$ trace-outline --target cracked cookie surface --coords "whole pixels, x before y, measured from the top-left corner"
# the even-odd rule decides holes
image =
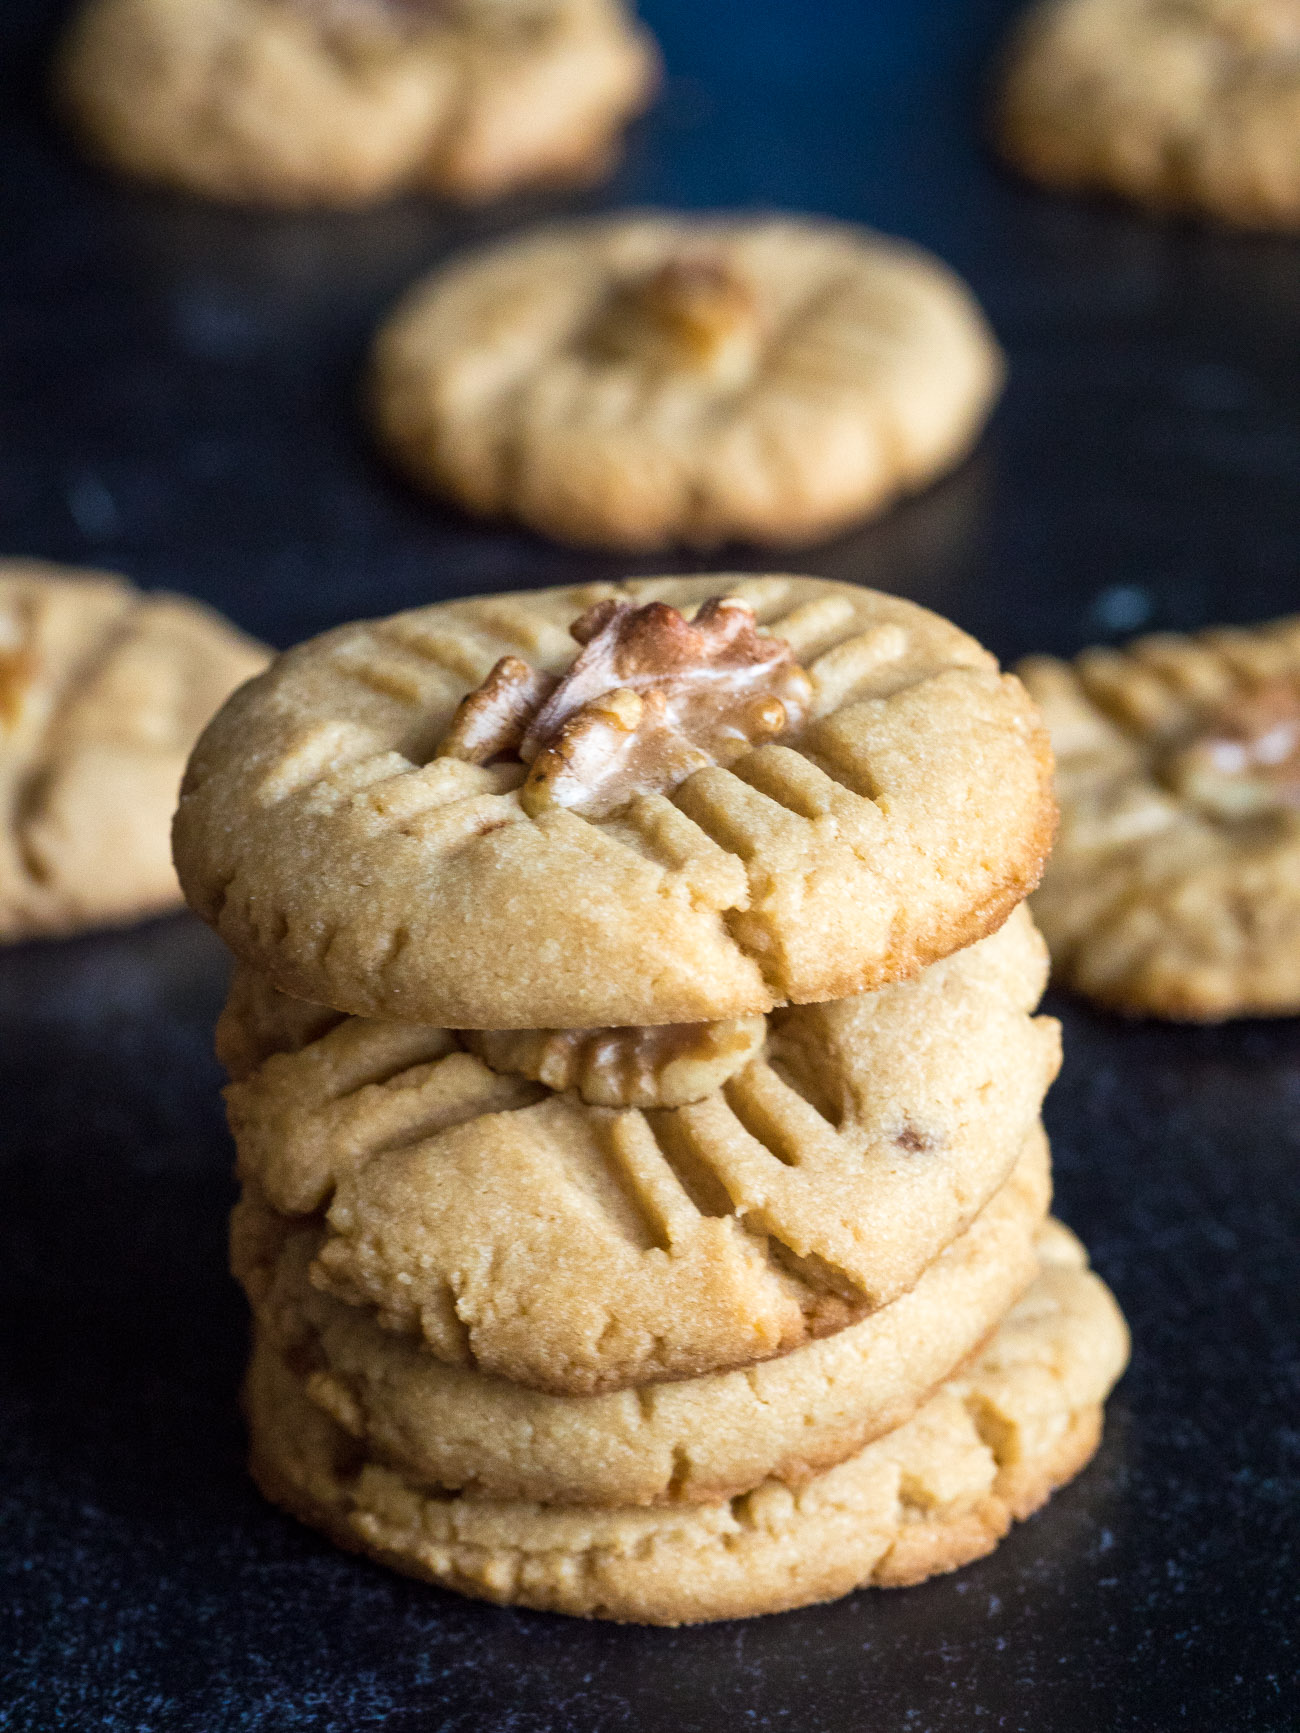
[[[1300,225],[1300,9],[1295,0],[1049,0],[1029,11],[1012,41],[997,113],[997,128],[1006,154],[1030,177],[1065,190],[1108,190],[1157,209],[1209,215],[1233,226],[1290,231]]]
[[[995,929],[1038,878],[1054,827],[1049,743],[1025,690],[965,633],[910,603],[851,585],[808,578],[717,575],[632,581],[446,603],[335,631],[290,651],[216,718],[193,755],[175,827],[177,869],[192,905],[244,960],[297,997],[364,1015],[462,1028],[573,1028],[708,1021],[762,1013],[782,1002],[842,998],[906,976]],[[480,764],[438,754],[464,701],[509,657],[557,680],[576,664],[571,625],[595,604],[620,601],[694,611],[728,597],[748,603],[765,632],[789,645],[812,689],[799,729],[688,773],[683,781],[593,817],[553,804],[531,816],[520,799],[528,768],[510,758]]]
[[[1300,1011],[1300,618],[1253,627],[1212,629],[1193,636],[1162,634],[1139,639],[1123,650],[1091,650],[1069,664],[1042,657],[1025,662],[1020,672],[1042,707],[1053,736],[1062,819],[1058,845],[1033,905],[1062,981],[1090,998],[1131,1013],[1205,1021]]]
[[[623,123],[644,104],[657,77],[657,54],[618,0],[89,0],[69,31],[59,67],[59,93],[73,123],[95,154],[123,172],[216,199],[290,207],[359,205],[415,189],[471,201],[493,197],[530,181],[589,179],[608,165]]]
[[[1062,1230],[1044,1236],[1040,1275],[981,1352],[902,1425],[798,1488],[770,1481],[739,1497],[711,1504],[604,1509],[476,1499],[426,1486],[372,1459],[307,1397],[301,1382],[265,1340],[257,1346],[246,1389],[254,1474],[266,1495],[343,1544],[406,1572],[480,1598],[585,1616],[669,1625],[760,1614],[828,1600],[870,1584],[902,1587],[992,1551],[1013,1520],[1026,1517],[1088,1461],[1100,1440],[1103,1402],[1127,1361],[1128,1331],[1108,1289],[1086,1269],[1079,1243]]]
[[[584,1394],[755,1363],[841,1330],[907,1291],[1007,1180],[1059,1063],[1059,1026],[1031,1015],[1046,977],[1046,950],[1022,908],[995,935],[907,981],[855,999],[773,1013],[764,1049],[704,1101],[651,1112],[593,1107],[523,1076],[494,1072],[445,1029],[346,1019],[306,1043],[298,1006],[288,1006],[287,1046],[226,1091],[242,1179],[276,1211],[312,1220],[322,1233],[311,1279],[447,1361],[557,1393]],[[226,1017],[221,1047],[247,1056],[255,1044]]]
[[[141,593],[120,577],[20,560],[0,560],[0,941],[123,922],[175,907],[182,901],[169,853],[170,823],[186,758],[201,728],[232,690],[265,667],[269,653],[197,602],[179,596]]]
[[[776,545],[827,536],[925,485],[964,457],[978,436],[1003,380],[1001,354],[969,289],[932,255],[858,227],[805,218],[700,218],[644,213],[554,226],[455,262],[409,292],[384,325],[375,343],[371,395],[380,438],[409,475],[479,513],[510,515],[559,540],[631,550],[743,540]]]
[[[856,1325],[777,1358],[740,1370],[577,1399],[540,1392],[470,1369],[446,1365],[413,1341],[381,1328],[370,1311],[343,1303],[311,1285],[309,1270],[322,1236],[318,1223],[277,1219],[254,1194],[245,1194],[232,1221],[232,1266],[247,1289],[262,1336],[300,1372],[308,1396],[364,1447],[366,1454],[422,1481],[479,1497],[593,1505],[696,1503],[734,1496],[770,1478],[798,1485],[902,1422],[994,1329],[1037,1272],[1036,1240],[1050,1199],[1047,1139],[1036,1127],[1009,1178],[966,1230],[933,1261],[910,1291]]]

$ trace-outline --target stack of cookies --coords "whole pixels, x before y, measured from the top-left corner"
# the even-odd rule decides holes
[[[1025,689],[957,628],[902,600],[812,578],[703,575],[447,603],[332,632],[289,653],[227,704],[194,751],[176,823],[176,857],[186,893],[240,959],[218,1035],[242,1182],[232,1253],[256,1320],[246,1397],[255,1475],[268,1496],[348,1546],[466,1594],[576,1614],[671,1624],[788,1609],[872,1583],[904,1585],[982,1554],[1090,1457],[1128,1344],[1122,1318],[1070,1233],[1047,1218],[1051,1176],[1039,1108],[1059,1062],[1058,1026],[1035,1015],[1046,954],[1022,901],[1037,879],[1053,830],[1050,750]]]

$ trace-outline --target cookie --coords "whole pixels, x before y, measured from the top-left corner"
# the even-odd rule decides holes
[[[488,199],[530,181],[588,179],[608,166],[620,128],[646,101],[657,76],[657,54],[618,0],[87,0],[66,41],[57,76],[63,107],[91,151],[118,171],[215,199],[291,207],[361,205],[404,191],[427,191],[462,200]]]
[[[408,294],[381,329],[373,357],[371,401],[381,441],[410,476],[480,514],[509,515],[558,540],[625,550],[717,545],[736,539],[776,545],[825,537],[927,484],[962,459],[977,438],[1003,381],[1001,354],[970,291],[928,253],[859,228],[808,218],[711,217],[641,213],[552,226],[452,262]]]
[[[312,1279],[344,1301],[375,1307],[388,1327],[418,1339],[438,1358],[556,1393],[584,1394],[753,1363],[841,1329],[905,1292],[1006,1181],[1059,1062],[1059,1026],[1031,1015],[1046,976],[1045,949],[1022,909],[996,935],[905,982],[858,999],[773,1013],[764,1050],[703,1102],[647,1112],[594,1107],[517,1074],[495,1072],[444,1029],[348,1019],[298,1051],[276,1055],[226,1094],[242,1178],[282,1214],[323,1215],[324,1234]]]
[[[1139,639],[1124,650],[1089,650],[1072,665],[1040,657],[1024,664],[1021,673],[1045,711],[1057,753],[1062,825],[1059,843],[1034,907],[1062,981],[1090,998],[1128,1013],[1197,1020],[1300,1012],[1300,616],[1250,628],[1218,628],[1187,637],[1164,634]]]
[[[1026,1517],[1088,1462],[1101,1436],[1101,1405],[1127,1360],[1128,1340],[1122,1316],[1105,1286],[1087,1270],[1077,1242],[1061,1229],[1045,1239],[1041,1274],[973,1363],[942,1386],[909,1421],[797,1489],[772,1480],[738,1497],[710,1504],[600,1509],[478,1499],[428,1486],[367,1457],[355,1441],[307,1397],[302,1382],[265,1341],[257,1346],[246,1390],[254,1474],[265,1495],[344,1545],[411,1574],[479,1598],[584,1616],[669,1625],[748,1616],[829,1600],[869,1584],[902,1587],[990,1552],[1015,1519]]]
[[[199,730],[232,689],[264,667],[269,654],[195,601],[161,594],[143,595],[122,578],[21,560],[0,560],[0,942],[131,920],[177,906],[181,899],[170,857],[169,828],[185,761]]]
[[[1029,176],[1054,188],[1108,190],[1158,210],[1202,214],[1246,228],[1293,230],[1300,223],[1300,18],[1293,0],[1049,0],[1030,11],[1013,41],[996,120],[1006,155]]]
[[[1047,1140],[1036,1127],[1009,1179],[966,1230],[935,1259],[910,1292],[843,1332],[752,1368],[592,1397],[558,1397],[440,1362],[416,1344],[381,1328],[370,1314],[314,1289],[307,1274],[322,1237],[316,1224],[288,1223],[248,1196],[237,1207],[232,1233],[233,1260],[265,1338],[299,1370],[309,1396],[361,1444],[367,1456],[426,1482],[480,1497],[603,1506],[715,1501],[750,1490],[767,1478],[798,1485],[907,1419],[938,1385],[988,1337],[1037,1272],[1035,1242],[1051,1196]]]
[[[807,578],[710,576],[640,580],[447,603],[339,629],[289,652],[221,712],[193,754],[175,825],[176,862],[189,901],[241,958],[295,997],[365,1016],[467,1029],[567,1029],[723,1020],[760,1014],[780,1003],[844,998],[906,976],[994,930],[1037,880],[1054,828],[1050,747],[1024,689],[967,635],[913,604],[854,586]]]

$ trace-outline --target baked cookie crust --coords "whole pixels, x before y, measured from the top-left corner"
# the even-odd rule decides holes
[[[531,181],[587,181],[608,168],[622,125],[646,102],[658,76],[658,53],[618,0],[87,0],[64,45],[56,79],[62,106],[93,153],[124,173],[220,200],[289,207],[362,205],[405,191],[426,191],[469,202],[489,198]]]
[[[833,1598],[869,1584],[902,1587],[989,1553],[1015,1519],[1026,1517],[1088,1462],[1101,1436],[1102,1403],[1128,1358],[1128,1331],[1108,1289],[1085,1269],[1077,1242],[1062,1230],[1044,1240],[1042,1273],[971,1366],[945,1384],[908,1422],[797,1489],[772,1481],[738,1498],[713,1504],[603,1510],[474,1499],[423,1485],[372,1460],[306,1396],[301,1381],[265,1341],[256,1348],[246,1390],[254,1475],[266,1495],[338,1542],[405,1572],[482,1599],[599,1618],[670,1625],[770,1613]]]
[[[169,854],[170,821],[186,759],[201,727],[233,689],[265,667],[270,653],[196,601],[163,593],[143,594],[121,577],[23,560],[1,560],[0,565],[0,942],[134,920],[178,906],[182,900]]]
[[[764,1051],[705,1101],[657,1112],[596,1108],[518,1075],[495,1073],[445,1030],[348,1019],[297,1052],[277,1055],[226,1094],[242,1180],[280,1214],[316,1218],[323,1234],[311,1278],[343,1301],[365,1306],[439,1358],[557,1393],[585,1394],[753,1363],[841,1329],[907,1291],[1004,1183],[1034,1125],[1060,1058],[1057,1023],[1030,1015],[1046,980],[1046,950],[1022,909],[996,935],[906,982],[854,1000],[775,1013]]]
[[[823,538],[930,482],[962,459],[977,439],[1003,381],[1001,353],[969,289],[932,255],[860,228],[810,218],[693,217],[652,212],[551,226],[457,260],[414,288],[388,319],[375,344],[370,397],[381,442],[411,477],[480,514],[511,516],[561,541],[625,550],[718,545],[735,539],[779,546]]]
[[[1092,999],[1127,1013],[1198,1021],[1300,1012],[1300,617],[1249,628],[1217,628],[1192,636],[1161,634],[1139,639],[1123,650],[1090,650],[1070,664],[1039,657],[1022,664],[1021,675],[1043,709],[1054,741],[1062,822],[1057,848],[1033,906],[1062,982]]]
[[[367,1455],[421,1481],[483,1498],[612,1506],[707,1502],[736,1496],[769,1479],[799,1485],[903,1422],[993,1331],[1039,1270],[1035,1244],[1051,1197],[1047,1139],[1036,1127],[1008,1180],[965,1231],[932,1262],[909,1293],[836,1335],[743,1370],[578,1399],[548,1394],[438,1360],[414,1342],[382,1329],[369,1311],[346,1305],[312,1286],[308,1273],[322,1236],[316,1224],[287,1224],[248,1195],[237,1208],[232,1230],[233,1261],[266,1342],[298,1369],[308,1396],[358,1442]]]
[[[802,577],[717,575],[632,581],[446,603],[340,629],[292,650],[221,711],[192,755],[174,830],[176,865],[191,904],[245,961],[293,996],[367,1016],[458,1028],[562,1029],[707,1021],[760,1014],[780,1003],[845,998],[906,976],[995,930],[1038,879],[1055,827],[1049,742],[1025,690],[965,633],[910,603],[851,585]],[[531,814],[524,805],[525,767],[512,760],[481,764],[438,755],[461,701],[509,657],[556,678],[576,663],[570,625],[595,604],[623,601],[693,611],[727,596],[750,604],[765,631],[787,643],[808,673],[811,706],[801,728],[601,815],[553,804]]]
[[[997,108],[996,129],[1004,153],[1031,178],[1065,191],[1109,190],[1153,209],[1203,215],[1240,228],[1291,231],[1300,224],[1300,18],[1293,0],[1048,0],[1029,11],[1012,41]]]

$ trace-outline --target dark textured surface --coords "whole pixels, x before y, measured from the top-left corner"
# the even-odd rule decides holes
[[[181,918],[139,931],[0,955],[0,1281],[1,1727],[26,1730],[448,1729],[448,1733],[686,1733],[725,1726],[837,1733],[961,1731],[1281,1733],[1300,1724],[1300,1201],[1300,1024],[1201,1031],[1126,1026],[1067,1006],[1067,1066],[1049,1101],[1061,1212],[1088,1240],[1135,1326],[1136,1351],[1095,1466],[987,1561],[929,1586],[755,1623],[676,1633],[613,1629],[471,1605],[342,1556],[262,1505],[243,1477],[235,1391],[243,1349],[241,1305],[222,1271],[228,1159],[208,1038],[224,975],[216,943]],[[989,438],[964,471],[874,528],[791,562],[815,572],[878,583],[949,612],[1007,657],[1154,625],[1255,618],[1295,606],[1300,513],[1300,248],[1154,227],[1120,212],[1041,200],[990,169],[973,134],[978,75],[1007,7],[947,0],[765,0],[742,6],[646,0],[673,77],[607,199],[801,205],[874,222],[930,243],[972,277],[1012,355],[1012,385]],[[0,548],[109,566],[202,595],[274,641],[442,594],[596,574],[608,565],[437,512],[390,478],[369,454],[351,405],[366,333],[396,288],[449,247],[542,210],[535,203],[461,219],[408,204],[360,218],[276,220],[215,212],[104,184],[72,160],[39,111],[39,68],[53,17],[10,0],[0,19]]]

